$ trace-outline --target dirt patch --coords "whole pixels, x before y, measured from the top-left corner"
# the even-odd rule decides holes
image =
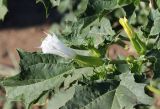
[[[16,50],[18,48],[23,49],[27,51],[34,51],[38,50],[37,47],[39,47],[42,39],[44,35],[44,33],[43,32],[48,30],[49,26],[43,25],[44,26],[31,27],[23,29],[10,29],[0,30],[0,64],[6,65],[9,66],[13,66],[15,59],[18,61],[19,59],[19,57]]]

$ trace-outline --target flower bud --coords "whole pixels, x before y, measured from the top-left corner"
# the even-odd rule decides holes
[[[121,25],[122,25],[125,31],[130,39],[134,38],[135,35],[131,27],[128,23],[128,19],[127,21],[126,17],[122,18],[120,18],[119,21]]]
[[[124,29],[131,42],[132,46],[134,47],[137,52],[137,53],[142,54],[144,54],[145,53],[147,49],[145,43],[139,39],[138,35],[134,32],[131,26],[130,24],[129,26],[128,19],[127,21],[126,17],[122,18],[120,18],[119,21],[120,23]]]

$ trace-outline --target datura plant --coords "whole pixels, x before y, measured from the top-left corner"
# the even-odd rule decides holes
[[[19,49],[17,50],[20,58],[20,71],[16,76],[1,78],[1,88],[6,90],[2,91],[7,95],[0,100],[5,102],[4,109],[12,109],[13,106],[17,101],[22,103],[26,109],[32,109],[34,105],[47,109],[154,109],[160,109],[158,102],[160,95],[159,79],[160,79],[160,18],[160,5],[158,0],[82,0],[77,2],[76,0],[37,0],[37,3],[43,3],[48,11],[52,7],[56,6],[55,9],[64,16],[60,21],[60,23],[53,23],[49,30],[45,33],[46,37],[42,39],[40,47],[34,52],[29,52]]]
[[[100,58],[91,56],[85,56],[77,54],[74,50],[70,48],[65,46],[57,37],[53,32],[53,35],[47,34],[47,36],[43,41],[41,45],[41,46],[43,53],[48,53],[58,55],[62,57],[72,59],[76,61],[81,63],[82,64],[90,66],[98,66],[103,65],[103,61]]]

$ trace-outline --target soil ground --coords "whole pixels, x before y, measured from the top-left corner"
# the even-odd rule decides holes
[[[26,50],[27,51],[34,51],[38,50],[37,47],[39,47],[42,39],[44,35],[44,31],[47,31],[49,27],[50,26],[43,25],[42,26],[38,26],[25,28],[21,29],[6,29],[0,30],[0,64],[1,64],[13,67],[14,63],[15,65],[17,60],[18,61],[19,59],[18,54],[16,50],[17,48]]]

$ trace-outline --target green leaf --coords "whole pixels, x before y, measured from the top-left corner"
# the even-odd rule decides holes
[[[106,82],[102,83],[104,82],[100,83],[96,83],[91,85],[83,86],[76,86],[75,89],[75,93],[72,99],[70,100],[62,107],[59,109],[72,109],[70,108],[79,109],[85,109],[85,106],[95,101],[95,99],[105,92],[109,90],[110,84]]]
[[[158,19],[154,20],[154,24],[152,28],[151,29],[150,35],[158,35],[160,32],[160,18],[156,18]]]
[[[29,108],[33,101],[37,99],[40,95],[42,93],[45,91],[49,90],[50,89],[58,88],[61,85],[65,78],[64,79],[63,75],[60,75],[56,76],[50,79],[42,81],[43,82],[40,82],[28,85],[18,86],[5,86],[5,87],[7,94],[7,98],[8,100],[17,101],[23,101],[27,109],[29,109]]]
[[[20,74],[20,78],[24,79],[22,80],[36,79],[38,80],[50,78],[57,75],[67,71],[73,69],[73,68],[72,64],[71,64],[63,59],[63,58],[49,54],[35,53],[37,52],[33,53],[32,53],[21,51],[20,50],[18,51],[21,59],[20,62],[21,71]]]
[[[127,64],[117,64],[116,67],[118,70],[119,71],[122,73],[129,73],[130,72],[129,65]]]
[[[74,12],[76,16],[78,16],[82,14],[86,11],[88,5],[88,1],[90,0],[80,0],[82,1],[78,4],[77,8]]]
[[[158,7],[160,10],[160,0],[155,0]]]
[[[157,10],[151,9],[150,16],[150,17],[152,21],[153,23],[154,21],[154,23],[151,29],[150,34],[151,35],[155,35],[159,34],[159,29],[160,31],[159,27],[160,15],[160,13],[158,9],[155,9]],[[151,21],[150,20],[150,22],[151,22]]]
[[[73,96],[75,92],[75,87],[72,87],[68,89],[64,91],[65,90],[60,91],[53,96],[51,100],[49,100],[48,107],[47,109],[53,109],[54,106],[54,109],[58,109],[64,105],[65,105],[66,102],[70,100]]]
[[[83,109],[115,109],[124,109],[122,108],[130,109],[134,109],[134,106],[138,104],[152,104],[152,98],[151,98],[144,93],[144,90],[145,84],[135,83],[134,80],[133,75],[129,73],[125,73],[121,75],[121,82],[119,86],[116,90],[110,91],[102,95],[97,98],[92,102],[87,105]]]
[[[58,6],[60,4],[60,0],[50,0],[50,2],[51,2],[53,7],[56,6]]]
[[[0,20],[4,20],[4,18],[8,11],[7,7],[5,2],[7,1],[5,0],[0,0]]]
[[[113,31],[110,23],[110,21],[106,18],[104,17],[100,19],[101,18],[96,18],[96,16],[93,22],[91,22],[89,21],[92,19],[88,19],[91,17],[83,19],[82,20],[77,22],[72,25],[72,31],[73,29],[72,33],[65,37],[64,38],[66,39],[66,43],[67,43],[71,46],[78,46],[82,45],[87,46],[91,45],[95,47],[96,47],[100,44],[104,42],[105,38],[107,40],[112,40],[112,36],[116,35],[115,34],[114,29]],[[85,24],[85,22],[90,22],[89,24],[90,25]]]
[[[110,107],[112,107],[112,104],[115,93],[115,91],[110,91],[100,96],[94,100],[90,103],[85,106],[84,108],[79,108],[82,109],[114,109]]]
[[[5,87],[7,95],[7,99],[10,101],[23,101],[27,109],[29,109],[32,103],[36,103],[35,102],[41,95],[41,94],[50,90],[55,90],[53,91],[58,92],[60,88],[65,88],[67,88],[71,86],[69,85],[76,81],[82,79],[84,77],[90,76],[93,75],[93,68],[87,67],[89,68],[84,68],[72,70],[63,73],[55,76],[49,79],[44,80],[40,82],[38,82],[27,85],[28,84],[26,80],[26,85],[24,84],[25,85],[9,86],[5,85]],[[62,87],[62,84],[64,84],[64,86]]]
[[[121,82],[117,89],[113,90],[108,92],[107,87],[107,85],[105,89],[105,85],[102,89],[102,87],[97,88],[93,86],[94,88],[87,86],[89,87],[77,87],[74,95],[72,99],[67,102],[66,105],[61,108],[62,109],[78,108],[79,109],[122,109],[124,108],[129,109],[133,109],[135,105],[140,104],[144,104],[148,105],[149,104],[151,105],[153,99],[145,94],[144,89],[144,88],[146,84],[136,83],[134,80],[133,74],[129,73],[125,73],[120,76]],[[105,84],[107,84],[106,82]],[[103,89],[103,92],[102,90]]]
[[[147,54],[148,58],[150,58],[151,63],[152,62],[151,68],[152,68],[154,73],[154,77],[152,78],[156,79],[160,77],[159,69],[160,63],[160,50],[158,49],[153,49]],[[159,47],[158,46],[158,48],[159,48]],[[151,73],[151,75],[152,75],[152,74]]]
[[[72,8],[71,4],[72,6],[72,1],[70,0],[61,0],[60,5],[59,3],[58,9],[60,13],[64,13],[66,10],[71,9],[72,9]]]
[[[119,5],[128,4],[132,3],[133,0],[118,0],[118,3]]]
[[[118,0],[118,4],[121,5],[127,5],[133,2],[135,5],[139,5],[140,1],[141,0]]]
[[[108,10],[106,11],[111,11],[117,8],[119,8],[134,2],[135,4],[139,4],[139,0],[95,0],[97,1],[93,0],[89,0],[88,10],[89,9],[93,9],[91,10],[95,13],[93,14],[98,13],[99,14],[105,10],[105,11]]]
[[[105,39],[108,39],[109,36],[110,38],[115,35],[115,33],[112,29],[110,22],[107,18],[102,18],[101,20],[97,19],[96,23],[92,25],[90,26],[92,26],[88,34],[88,37],[91,37],[93,40],[94,46],[96,47],[100,44],[104,42]]]
[[[147,95],[145,94],[144,87],[147,85],[142,83],[137,83],[135,82],[133,74],[129,73],[125,73],[121,75],[120,76],[121,82],[119,87],[117,89],[118,94],[120,94],[120,96],[118,96],[119,98],[119,101],[121,101],[120,99],[123,99],[123,97],[128,98],[129,101],[129,99],[133,101],[129,103],[128,101],[128,103],[132,105],[137,104],[152,104],[153,100],[152,102],[153,99]],[[127,107],[127,102],[126,105]]]
[[[91,7],[95,12],[96,10],[96,13],[102,12],[104,10],[110,10],[114,9],[118,7],[118,3],[116,2],[119,0],[95,0],[97,1],[93,0],[89,0],[89,7]]]
[[[29,53],[31,52],[26,52],[22,50],[18,50],[19,55],[21,60],[23,61],[21,62],[20,60],[20,65],[25,69],[27,69],[29,66],[34,65],[40,63],[49,63],[56,64],[61,62],[61,63],[65,61],[65,59],[58,56],[56,56],[52,54],[45,54],[37,52]]]

